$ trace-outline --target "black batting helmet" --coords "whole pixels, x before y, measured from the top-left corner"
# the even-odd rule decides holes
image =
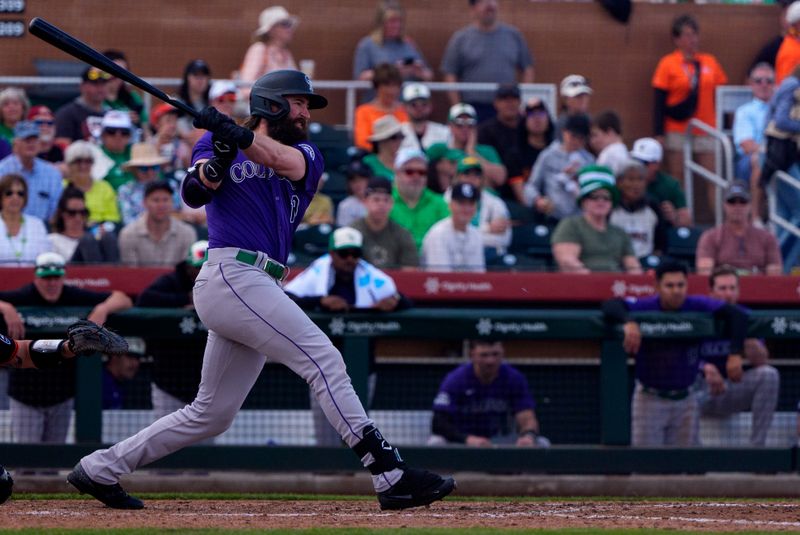
[[[307,97],[309,102],[309,109],[318,109],[326,107],[328,103],[326,98],[314,92],[311,81],[303,72],[294,70],[279,70],[268,73],[257,80],[252,86],[250,96],[250,111],[251,115],[262,117],[268,120],[278,120],[287,115],[290,109],[289,104],[285,97],[295,95]],[[271,104],[277,105],[280,109],[275,112],[271,110]]]

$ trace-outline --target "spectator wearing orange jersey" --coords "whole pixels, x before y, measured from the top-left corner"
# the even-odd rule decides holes
[[[777,54],[775,62],[776,85],[780,84],[786,77],[790,75],[795,66],[800,65],[800,1],[795,1],[787,9],[785,15],[787,30]]]

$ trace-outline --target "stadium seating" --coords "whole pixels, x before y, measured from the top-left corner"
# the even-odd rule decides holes
[[[524,265],[529,265],[532,269],[535,264],[541,264],[543,268],[550,269],[554,266],[554,262],[550,240],[551,235],[553,228],[547,225],[534,223],[527,223],[512,227],[512,240],[509,249],[509,253],[516,256],[517,260]]]
[[[671,228],[668,233],[666,250],[665,254],[677,260],[685,262],[692,268],[695,264],[695,258],[698,239],[705,229],[697,227],[679,227],[677,228]]]

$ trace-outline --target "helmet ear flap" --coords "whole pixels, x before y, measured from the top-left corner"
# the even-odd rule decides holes
[[[288,115],[290,108],[289,102],[281,95],[275,94],[266,96],[251,94],[250,111],[252,115],[262,117],[270,121],[277,121]],[[278,106],[279,110],[273,112],[273,105]]]

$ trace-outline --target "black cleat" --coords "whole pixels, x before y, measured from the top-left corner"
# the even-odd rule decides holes
[[[454,478],[444,478],[432,472],[411,468],[407,468],[398,482],[391,488],[378,494],[378,500],[382,510],[398,510],[426,505],[442,499],[451,493],[457,487]]]
[[[67,481],[81,493],[89,494],[106,505],[111,508],[136,510],[145,508],[143,502],[137,498],[129,495],[119,484],[105,485],[97,483],[90,479],[79,462],[67,477]]]

